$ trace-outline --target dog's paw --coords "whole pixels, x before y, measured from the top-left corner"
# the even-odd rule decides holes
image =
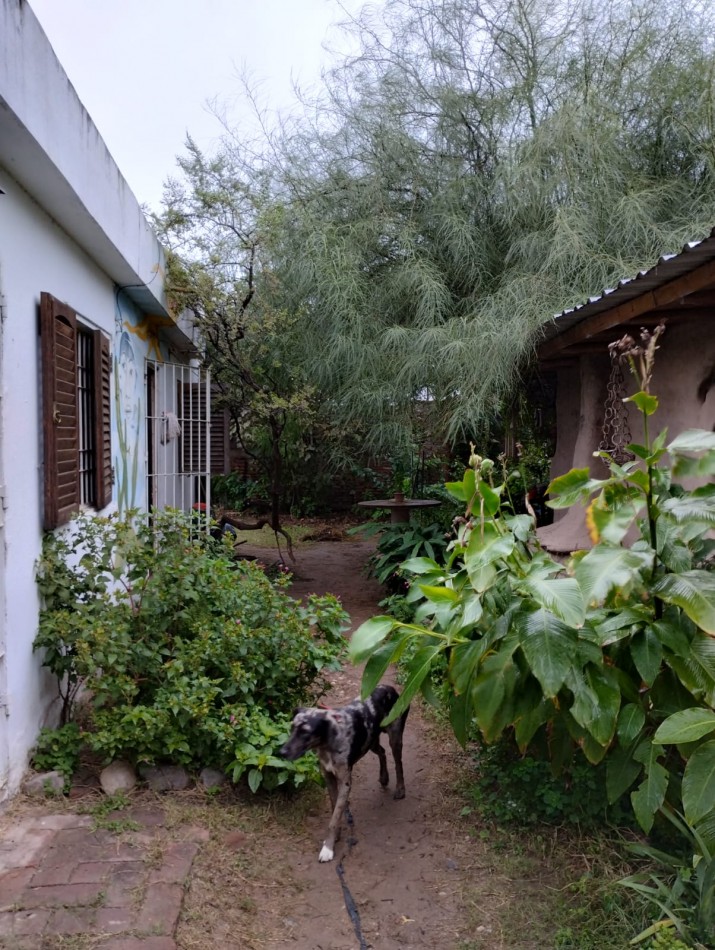
[[[334,856],[334,851],[325,844],[324,843],[318,858],[319,862],[324,863],[333,860]]]
[[[393,797],[396,800],[400,800],[405,798],[405,788],[399,788],[395,790]]]

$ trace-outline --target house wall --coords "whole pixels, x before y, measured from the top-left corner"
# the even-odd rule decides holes
[[[0,384],[2,397],[2,470],[6,487],[6,504],[4,538],[6,603],[3,624],[6,635],[6,731],[8,774],[0,777],[0,794],[17,789],[39,727],[52,719],[56,684],[31,648],[37,628],[39,602],[35,579],[35,565],[42,546],[42,432],[38,316],[41,291],[46,291],[73,307],[86,325],[113,335],[115,322],[115,291],[113,282],[0,167],[0,186],[6,195],[0,197],[0,291],[3,297],[2,356]]]
[[[74,309],[88,328],[99,329],[109,337],[112,354],[112,459],[116,474],[110,511],[121,497],[123,508],[143,506],[146,497],[144,369],[146,357],[156,352],[167,358],[170,346],[181,353],[195,352],[186,334],[167,313],[164,286],[164,255],[159,242],[67,76],[26,0],[0,0],[0,369],[0,490],[5,486],[6,511],[0,507],[0,800],[17,790],[40,726],[55,723],[57,686],[32,648],[38,625],[39,600],[35,582],[35,565],[42,547],[43,496],[40,340],[38,334],[40,294],[45,291]]]
[[[701,319],[681,324],[670,324],[661,339],[650,389],[659,398],[659,408],[650,421],[651,437],[667,427],[669,441],[685,429],[698,428],[715,431],[715,335],[708,320]],[[602,438],[604,410],[611,367],[609,357],[581,356],[577,367],[559,369],[557,385],[557,449],[552,463],[551,478],[562,475],[571,469],[588,467],[594,477],[605,477],[607,470],[602,460],[592,457]],[[591,543],[585,523],[585,508],[576,505],[559,513],[553,524],[539,529],[540,540],[550,551],[565,552],[590,547]],[[642,420],[636,408],[630,405],[628,417],[633,442],[643,441]],[[625,369],[624,396],[636,392],[636,379]]]

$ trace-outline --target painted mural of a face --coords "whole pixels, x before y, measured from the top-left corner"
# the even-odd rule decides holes
[[[132,345],[128,333],[123,331],[120,342],[118,367],[120,378],[119,390],[121,394],[122,423],[125,428],[126,438],[126,444],[130,449],[134,447],[138,425],[139,396],[138,387],[138,370]]]

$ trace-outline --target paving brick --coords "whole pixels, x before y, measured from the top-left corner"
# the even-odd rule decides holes
[[[183,897],[183,888],[177,884],[156,883],[148,885],[138,918],[138,928],[143,931],[152,931],[164,934],[172,934],[175,928],[181,908]]]
[[[97,883],[76,883],[25,889],[22,898],[22,905],[24,909],[29,909],[46,906],[46,907],[88,905],[98,901],[103,890]]]
[[[4,945],[1,940],[2,937],[12,934],[14,931],[14,922],[15,914],[11,912],[0,913],[0,947]]]
[[[136,929],[136,913],[131,907],[104,907],[97,911],[95,924],[97,933],[117,934]]]
[[[192,841],[177,841],[169,844],[165,850],[161,866],[152,870],[149,877],[149,883],[156,883],[161,882],[172,884],[181,884],[189,873],[194,858],[198,849],[198,844]]]
[[[28,868],[19,868],[8,871],[0,875],[0,910],[5,910],[10,908],[19,902],[25,889],[28,885],[36,872],[34,867]]]
[[[33,873],[32,882],[32,887],[40,887],[66,884],[70,882],[70,877],[74,869],[74,865],[65,863],[57,866],[43,867]]]
[[[49,922],[52,913],[49,909],[43,908],[39,908],[35,910],[16,912],[13,916],[13,934],[27,936],[41,934]]]
[[[44,862],[44,854],[51,844],[55,836],[55,832],[48,830],[40,830],[26,822],[21,822],[3,834],[3,838],[0,844],[0,873],[15,868],[37,866],[42,858]]]
[[[47,927],[47,932],[53,934],[81,934],[91,933],[96,930],[95,923],[95,910],[91,908],[68,909],[63,907],[54,911]]]
[[[119,908],[131,906],[135,901],[137,888],[141,886],[145,879],[144,865],[140,862],[131,863],[126,862],[119,866],[121,870],[115,870],[108,881],[105,891],[104,906],[110,908]]]
[[[70,883],[96,883],[103,882],[108,876],[110,872],[117,867],[112,861],[104,861],[102,862],[87,862],[79,864],[71,871]]]

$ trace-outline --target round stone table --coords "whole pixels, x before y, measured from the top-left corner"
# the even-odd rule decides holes
[[[410,514],[412,510],[420,508],[426,508],[439,506],[442,503],[438,500],[426,499],[414,499],[404,498],[404,496],[397,495],[390,499],[374,500],[358,502],[358,506],[363,508],[376,509],[380,508],[389,509],[391,518],[391,523],[395,524],[402,523],[408,523],[410,519]]]

